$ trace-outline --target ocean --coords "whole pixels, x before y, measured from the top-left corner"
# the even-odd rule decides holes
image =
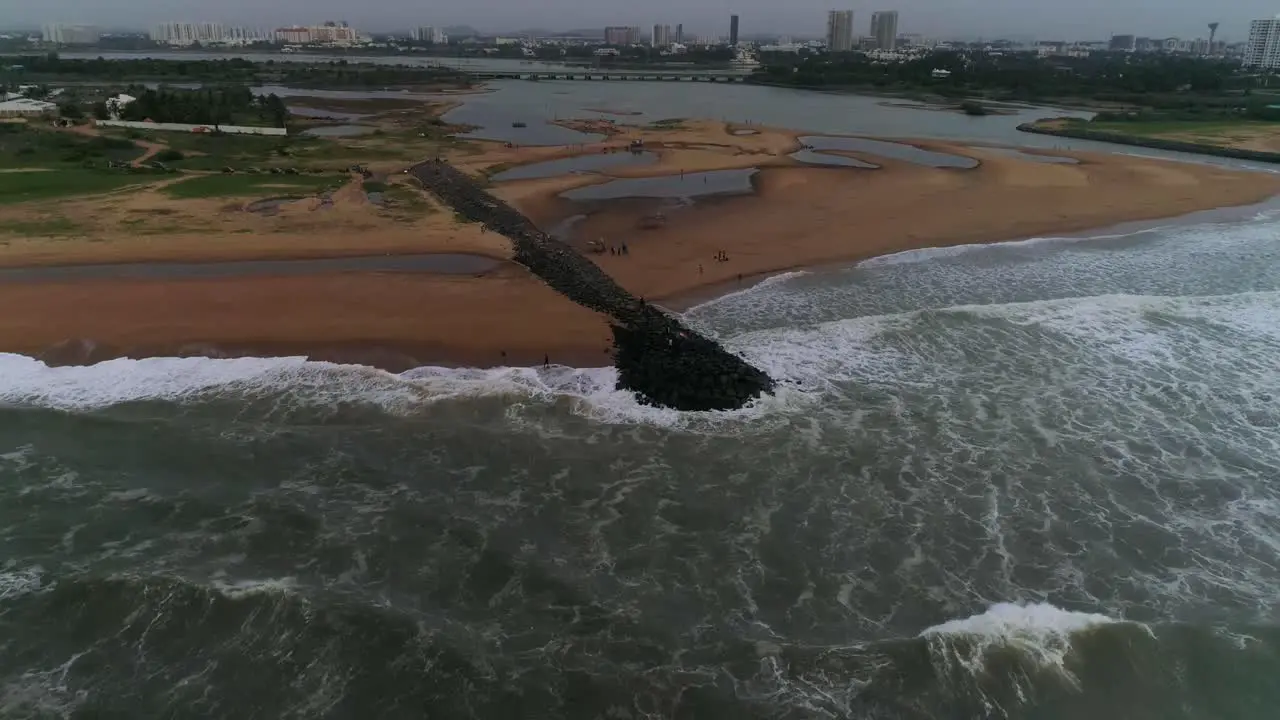
[[[1280,699],[1280,216],[1267,208],[1222,222],[1190,221],[1132,232],[904,253],[845,268],[788,274],[690,309],[687,319],[784,381],[778,394],[737,412],[691,414],[646,407],[613,388],[612,369],[418,369],[402,374],[289,359],[155,359],[53,369],[19,355],[0,358],[0,718],[491,718],[1274,719]]]

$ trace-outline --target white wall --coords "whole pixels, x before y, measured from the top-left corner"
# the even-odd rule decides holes
[[[119,127],[149,130],[195,132],[198,128],[212,133],[215,129],[215,125],[198,125],[178,123],[157,123],[137,121],[95,120],[96,125],[102,127]],[[216,130],[227,134],[246,134],[280,136],[287,136],[287,128],[249,126],[217,125]]]

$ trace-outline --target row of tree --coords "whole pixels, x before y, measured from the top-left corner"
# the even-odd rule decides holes
[[[293,84],[314,87],[378,87],[420,84],[467,84],[466,76],[458,71],[445,68],[348,62],[344,60],[312,63],[267,61],[258,62],[237,58],[210,60],[130,59],[67,59],[52,53],[46,55],[26,56],[13,59],[12,64],[20,66],[25,82],[36,80],[99,80],[119,82],[150,80],[165,82],[204,82],[246,84]]]
[[[111,107],[106,100],[94,104],[93,114],[100,119],[105,119],[117,113],[122,120],[215,125],[223,124],[266,125],[285,128],[289,115],[286,104],[276,94],[256,95],[245,86],[227,86],[189,90],[165,88],[155,89],[132,85],[127,92],[137,99],[116,108]]]
[[[773,54],[764,57],[765,65],[754,75],[757,81],[805,87],[836,87],[923,90],[951,96],[980,95],[1016,99],[1035,99],[1073,97],[1103,99],[1164,94],[1189,94],[1211,95],[1243,90],[1248,84],[1234,63],[1219,60],[1162,55],[1096,54],[1081,58],[1043,58],[1031,53],[941,52],[899,63],[881,63],[859,53],[801,56]]]
[[[589,61],[603,65],[614,64],[663,64],[667,63],[712,64],[725,64],[734,59],[735,49],[727,47],[693,48],[678,54],[663,54],[662,49],[645,46],[613,46],[618,55],[596,56],[596,46],[540,46],[534,49],[535,57],[540,60],[557,61]],[[524,59],[524,48],[515,45],[497,47],[497,57]]]

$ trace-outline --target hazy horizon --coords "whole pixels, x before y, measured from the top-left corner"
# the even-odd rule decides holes
[[[1175,0],[1156,15],[1140,3],[1105,0],[1080,0],[1067,4],[1037,0],[974,0],[940,9],[925,0],[843,3],[826,0],[795,0],[784,8],[762,0],[713,0],[690,7],[674,0],[654,0],[644,6],[613,0],[586,4],[576,0],[545,0],[535,6],[506,0],[475,0],[429,11],[398,0],[385,0],[356,8],[337,0],[285,0],[266,7],[256,0],[226,0],[215,7],[195,0],[101,0],[87,7],[81,0],[49,0],[12,8],[0,15],[0,24],[10,27],[35,27],[48,23],[90,24],[119,29],[144,29],[164,21],[221,23],[264,27],[291,23],[316,24],[328,20],[344,20],[362,30],[373,32],[402,32],[419,25],[469,25],[485,33],[535,28],[565,30],[621,25],[684,24],[687,34],[726,35],[731,14],[741,15],[741,34],[823,34],[828,9],[854,9],[856,27],[864,33],[874,10],[897,10],[900,14],[899,32],[958,37],[1033,36],[1042,39],[1104,39],[1113,34],[1130,33],[1155,37],[1207,38],[1207,22],[1220,21],[1219,39],[1246,40],[1249,20],[1276,15],[1280,5],[1260,0],[1245,0],[1209,10],[1184,0]]]

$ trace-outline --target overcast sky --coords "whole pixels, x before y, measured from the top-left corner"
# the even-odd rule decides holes
[[[1028,35],[1040,39],[1102,39],[1114,33],[1191,38],[1207,36],[1207,22],[1221,21],[1220,39],[1246,39],[1249,20],[1280,14],[1280,0],[1231,0],[1227,3],[1190,0],[879,0],[647,0],[470,0],[456,2],[415,0],[216,0],[0,0],[0,26],[37,25],[53,22],[145,27],[163,21],[205,21],[262,26],[290,23],[311,24],[329,20],[346,20],[359,29],[371,31],[406,30],[414,25],[470,25],[488,33],[532,27],[555,29],[587,28],[612,24],[641,25],[684,23],[687,33],[727,34],[729,14],[740,14],[742,34],[767,33],[823,34],[826,13],[829,9],[854,9],[856,27],[865,32],[873,10],[899,10],[900,32],[939,37]]]

